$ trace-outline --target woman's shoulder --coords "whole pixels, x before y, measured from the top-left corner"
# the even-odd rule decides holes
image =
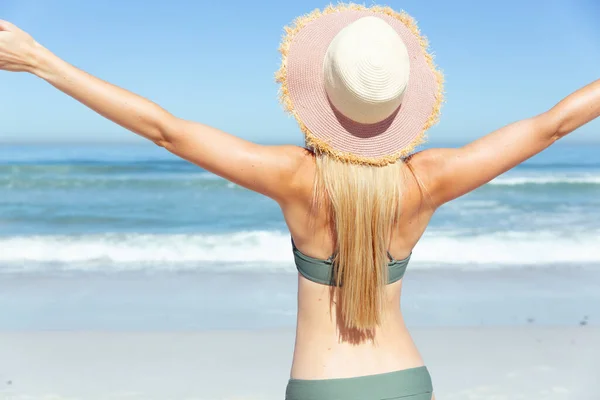
[[[294,200],[298,200],[299,195],[305,192],[312,187],[315,173],[315,156],[310,150],[300,146],[294,145],[287,144],[283,145],[278,145],[274,146],[277,153],[278,162],[281,170],[285,172],[280,178],[286,179],[286,186],[290,192],[286,197]]]
[[[297,173],[298,172],[309,172],[313,173],[315,168],[315,154],[309,149],[296,145],[280,145],[281,150],[285,155]]]
[[[435,200],[436,195],[440,181],[439,176],[440,172],[443,168],[444,164],[448,157],[448,155],[444,148],[430,148],[412,154],[404,160],[406,164],[414,175],[414,184],[426,191],[426,195],[427,201],[432,207],[437,208]]]

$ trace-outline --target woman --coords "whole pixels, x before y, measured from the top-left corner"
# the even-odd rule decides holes
[[[0,69],[30,72],[109,119],[205,169],[278,201],[291,234],[293,252],[298,270],[298,324],[292,369],[286,395],[287,400],[390,399],[409,397],[414,400],[434,399],[430,375],[406,328],[399,305],[403,275],[413,250],[437,207],[475,189],[545,149],[579,127],[600,116],[600,80],[574,92],[546,113],[508,125],[461,148],[437,148],[413,153],[428,128],[436,122],[442,98],[442,79],[412,18],[387,8],[340,5],[299,18],[289,29],[281,47],[283,62],[277,75],[285,108],[297,119],[306,137],[307,147],[256,145],[205,125],[176,118],[152,102],[96,78],[64,62],[9,22],[0,22]]]

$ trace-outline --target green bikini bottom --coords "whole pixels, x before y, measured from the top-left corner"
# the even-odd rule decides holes
[[[348,378],[313,380],[290,379],[287,386],[285,400],[389,400],[410,398],[410,400],[431,400],[433,389],[429,370],[424,366],[386,373]]]

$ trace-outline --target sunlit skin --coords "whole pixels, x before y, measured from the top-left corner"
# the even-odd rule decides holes
[[[174,154],[239,185],[274,199],[280,206],[286,222],[298,248],[307,255],[325,259],[334,252],[333,238],[326,227],[324,213],[316,216],[317,224],[309,224],[309,215],[315,172],[315,158],[310,151],[293,145],[275,146],[258,145],[200,123],[180,119],[150,101],[95,77],[63,61],[38,43],[30,35],[8,22],[0,20],[0,69],[15,72],[27,72],[39,77],[108,119],[170,151]],[[421,191],[415,179],[403,182],[402,217],[393,228],[390,252],[396,260],[407,257],[420,238],[437,208],[479,187],[547,148],[581,126],[600,116],[600,80],[596,80],[568,96],[544,113],[503,127],[459,148],[433,148],[415,153],[409,160],[413,170],[427,189],[427,194]],[[369,375],[425,365],[406,327],[399,307],[402,281],[386,286],[387,301],[384,312],[384,321],[374,332],[374,341],[357,344],[341,339],[334,312],[329,307],[329,288],[309,281],[299,276],[297,334],[291,376],[300,379],[323,379]]]

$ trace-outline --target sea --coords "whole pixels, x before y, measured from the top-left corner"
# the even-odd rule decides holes
[[[297,275],[293,261],[289,235],[277,203],[216,176],[151,144],[31,144],[27,145],[0,145],[0,330],[191,330],[262,329],[292,327],[296,319]],[[408,326],[459,326],[540,325],[583,326],[600,324],[600,144],[559,143],[476,190],[439,208],[421,240],[416,246],[403,284],[402,307]]]

